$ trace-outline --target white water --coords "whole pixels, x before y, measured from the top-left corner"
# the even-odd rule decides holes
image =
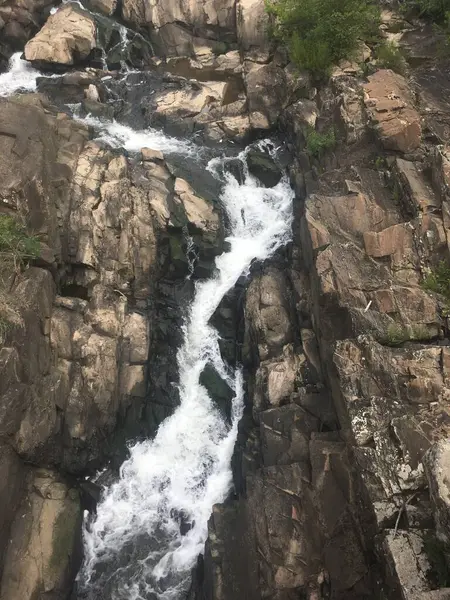
[[[131,448],[130,457],[122,466],[119,480],[107,490],[98,506],[96,518],[84,531],[86,558],[80,580],[95,588],[96,568],[113,560],[127,544],[145,535],[157,543],[144,559],[120,568],[121,580],[112,596],[116,599],[136,600],[145,598],[152,593],[161,600],[171,600],[179,597],[207,537],[207,524],[213,504],[224,501],[229,491],[232,477],[230,463],[243,403],[241,372],[229,373],[220,355],[218,332],[208,323],[224,295],[233,287],[240,276],[247,273],[254,258],[262,261],[290,239],[292,192],[285,178],[273,189],[260,188],[255,179],[246,173],[245,183],[241,186],[231,174],[227,174],[221,200],[229,218],[232,230],[228,238],[232,248],[216,259],[217,274],[212,278],[197,284],[194,297],[184,328],[184,340],[177,357],[180,385],[180,404],[172,416],[162,423],[154,439],[139,443]],[[235,392],[232,409],[231,428],[198,380],[207,362],[211,364]],[[176,516],[181,514],[191,527],[185,535],[180,534],[180,523]],[[208,166],[211,171],[219,175],[223,161],[215,158]],[[241,156],[245,162],[245,152]]]
[[[195,294],[183,330],[183,343],[178,353],[180,405],[173,414],[161,424],[154,439],[138,443],[130,449],[130,458],[122,465],[118,481],[105,490],[93,521],[87,520],[84,532],[85,561],[78,579],[83,592],[90,598],[106,597],[110,600],[146,600],[150,597],[162,600],[178,600],[185,592],[190,573],[207,537],[207,524],[213,505],[225,500],[233,480],[230,465],[243,405],[243,388],[241,371],[229,372],[220,355],[218,332],[208,322],[225,294],[233,287],[240,276],[247,273],[253,260],[263,260],[290,239],[293,194],[285,178],[273,189],[262,188],[247,172],[245,151],[241,155],[246,179],[241,186],[230,173],[223,173],[224,159],[213,159],[207,168],[224,183],[220,200],[228,215],[230,226],[230,250],[216,259],[216,275],[210,279],[196,284]],[[169,137],[155,130],[137,131],[115,122],[106,122],[89,117],[82,120],[100,131],[100,139],[115,147],[121,146],[132,153],[146,146],[167,153],[178,153],[196,160],[199,152],[192,144]],[[235,392],[230,425],[198,380],[208,362]],[[34,91],[39,73],[16,55],[12,58],[10,71],[0,76],[0,95],[10,95],[19,90]],[[190,526],[189,530],[180,531],[180,521]],[[109,586],[108,596],[103,596],[104,586]]]
[[[199,153],[199,148],[188,142],[167,135],[155,129],[135,130],[128,126],[119,123],[115,121],[106,121],[89,115],[83,118],[78,118],[75,113],[75,118],[84,123],[93,127],[98,131],[97,140],[102,141],[112,146],[118,147],[122,147],[131,152],[139,152],[141,148],[146,147],[158,150],[164,153],[176,153],[193,156],[193,157]]]
[[[34,91],[36,88],[36,78],[42,75],[40,72],[32,67],[27,61],[21,60],[22,52],[18,52],[11,56],[9,63],[9,69],[7,72],[0,74],[0,96],[9,96],[14,94],[19,91]]]

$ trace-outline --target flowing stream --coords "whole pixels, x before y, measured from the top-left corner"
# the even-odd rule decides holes
[[[93,600],[181,600],[189,587],[191,570],[204,547],[212,506],[225,500],[232,484],[231,459],[243,408],[243,383],[241,369],[231,370],[222,359],[219,347],[219,333],[209,322],[222,299],[242,275],[248,274],[252,262],[265,260],[290,239],[293,193],[285,177],[275,187],[267,189],[248,172],[246,158],[248,150],[243,150],[235,160],[241,161],[243,177],[240,183],[226,168],[228,157],[216,157],[208,162],[207,169],[221,184],[220,202],[228,218],[228,250],[216,258],[215,271],[211,278],[196,282],[194,296],[183,327],[183,342],[177,354],[180,403],[174,413],[161,424],[154,438],[137,443],[131,447],[129,457],[122,466],[117,481],[104,490],[95,515],[86,517],[84,531],[85,560],[78,577],[81,597]],[[201,153],[191,142],[167,136],[156,130],[136,131],[122,124],[87,118],[86,122],[94,126],[103,142],[134,152],[145,146],[198,161]],[[211,365],[235,392],[229,424],[198,380],[207,363]],[[12,58],[10,72],[0,75],[0,95],[9,95],[19,91],[33,91],[38,72],[23,62],[18,54]]]

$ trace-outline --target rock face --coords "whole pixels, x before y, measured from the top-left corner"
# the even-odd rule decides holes
[[[7,549],[0,592],[0,599],[5,600],[27,600],[44,594],[56,599],[66,598],[68,589],[77,570],[81,556],[81,540],[80,529],[82,517],[78,490],[70,488],[56,477],[51,471],[35,470],[28,474],[26,494],[11,528],[11,536]]]
[[[51,16],[38,34],[25,45],[25,58],[31,62],[42,63],[56,63],[64,65],[72,65],[88,58],[91,52],[96,46],[96,26],[93,18],[86,13],[82,13],[72,5],[68,5]]]
[[[0,68],[5,67],[8,60],[13,52],[22,50],[24,45],[45,21],[48,16],[53,5],[53,2],[46,0],[29,0],[26,2],[17,2],[17,0],[8,0],[0,5]]]
[[[405,152],[410,152],[418,148],[421,142],[421,125],[419,115],[412,105],[411,91],[403,77],[389,70],[380,70],[368,78],[369,82],[364,85],[365,97],[365,102],[368,112],[374,123],[383,145],[386,150]]]
[[[69,3],[52,14],[37,35],[26,44],[24,53],[26,59],[38,67],[48,69],[52,66],[68,67],[73,65],[90,63],[101,68],[104,63],[113,68],[125,63],[136,66],[141,66],[149,62],[151,54],[151,46],[145,39],[133,32],[125,32],[125,36],[119,25],[100,17],[80,8],[77,4]],[[100,12],[107,12],[107,6]]]
[[[1,600],[32,600],[40,594],[62,600],[68,597],[80,559],[80,532],[81,508],[79,491],[55,470],[76,475],[101,465],[107,457],[122,454],[126,437],[153,430],[177,402],[173,388],[175,357],[180,335],[181,297],[188,297],[186,275],[197,277],[197,265],[206,270],[222,247],[223,233],[218,211],[183,179],[172,175],[161,153],[142,152],[142,161],[133,162],[121,153],[89,140],[89,129],[58,112],[39,95],[29,95],[1,101],[0,160],[2,211],[24,220],[40,239],[40,256],[36,263],[16,276],[8,293],[8,306],[14,314],[0,347],[0,501],[5,508],[0,518],[0,565],[3,569]],[[191,235],[192,250],[197,258],[189,266],[184,246],[186,232]],[[3,303],[0,312],[5,318]]]

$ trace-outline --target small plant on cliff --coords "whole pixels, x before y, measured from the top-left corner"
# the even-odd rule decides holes
[[[38,238],[27,233],[25,226],[12,216],[8,215],[0,214],[0,274],[8,277],[19,270],[22,265],[28,261],[38,257],[40,252],[40,244]]]
[[[433,335],[431,331],[424,325],[420,324],[404,325],[397,323],[391,323],[387,328],[385,335],[382,335],[379,342],[387,346],[397,347],[408,341],[426,341],[432,339]]]
[[[397,73],[403,75],[406,73],[407,63],[398,46],[392,41],[382,41],[377,48],[375,54],[379,67],[390,69]]]
[[[426,276],[422,283],[423,289],[440,294],[446,298],[448,304],[450,304],[450,264],[446,261],[440,261],[438,265]]]
[[[327,75],[333,65],[344,59],[352,59],[361,40],[371,37],[378,27],[379,19],[379,9],[369,0],[266,0],[266,8],[273,20],[271,31],[275,38],[286,44],[292,61],[300,67],[320,76]]]
[[[320,158],[329,150],[333,149],[336,145],[336,137],[334,128],[332,127],[325,132],[321,133],[312,128],[306,133],[306,152],[315,158]]]

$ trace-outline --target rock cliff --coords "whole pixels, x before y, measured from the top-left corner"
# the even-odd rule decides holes
[[[366,47],[359,62],[338,65],[327,83],[319,84],[290,64],[283,49],[271,47],[263,1],[91,2],[95,15],[68,4],[43,23],[51,5],[31,2],[28,6],[11,1],[0,6],[1,57],[25,46],[25,58],[40,67],[97,65],[101,51],[113,52],[118,36],[101,41],[99,14],[119,17],[133,29],[127,40],[149,40],[156,54],[151,58],[147,41],[133,43],[129,54],[146,72],[129,74],[134,86],[123,85],[122,74],[88,69],[38,81],[39,93],[0,99],[0,212],[22,219],[41,241],[40,257],[8,283],[8,303],[14,315],[0,349],[0,504],[6,508],[0,516],[0,600],[33,600],[37,597],[69,599],[80,560],[82,509],[92,508],[98,489],[82,479],[112,459],[114,468],[122,462],[127,439],[150,435],[177,403],[174,357],[179,343],[183,309],[195,279],[210,275],[214,256],[222,252],[225,223],[205,177],[151,149],[112,151],[87,125],[68,116],[64,103],[80,103],[84,114],[162,128],[211,144],[239,144],[272,132],[285,143],[289,156],[287,168],[296,193],[292,244],[253,272],[222,304],[213,319],[223,331],[222,352],[245,366],[246,404],[233,459],[234,492],[225,504],[213,507],[205,553],[193,575],[191,600],[377,599],[440,600],[450,599],[448,454],[450,370],[447,300],[423,284],[449,257],[450,151],[447,146],[449,117],[447,65],[433,49],[434,32],[421,23],[405,21],[390,10],[383,10],[383,36],[395,36],[409,61],[407,77],[379,67]],[[312,129],[323,135],[333,130],[334,147],[315,154],[307,142]],[[188,236],[196,246],[196,269],[189,263]],[[258,172],[262,182],[272,167],[263,165]],[[122,61],[110,55],[110,69]],[[227,405],[227,389],[218,400]]]

